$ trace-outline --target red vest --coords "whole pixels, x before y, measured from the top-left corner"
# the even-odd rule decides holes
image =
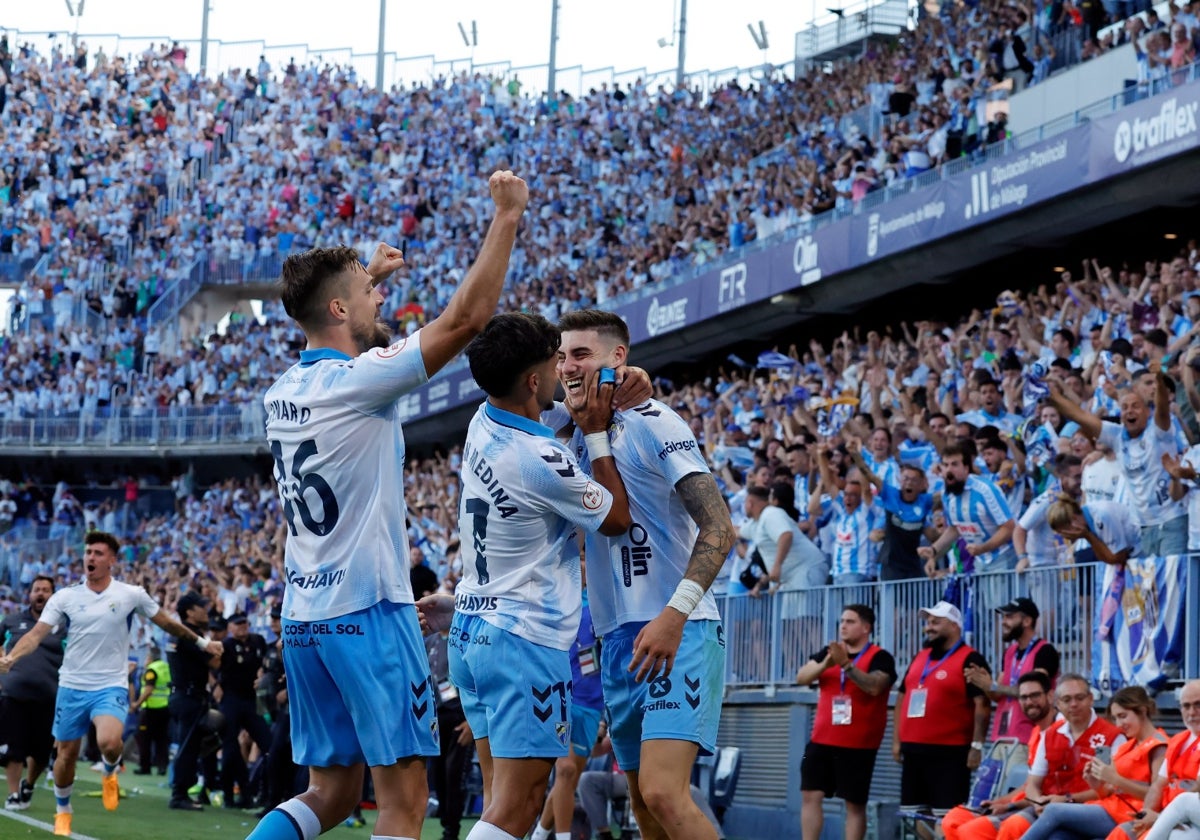
[[[1004,737],[1013,737],[1025,743],[1035,726],[1024,713],[1017,698],[1004,696],[999,700],[992,721],[990,738],[993,740]],[[1003,667],[1000,684],[1006,687],[1016,686],[1020,677],[1034,670],[1034,661],[1039,650],[1048,643],[1038,638],[1020,660],[1017,659],[1018,646],[1015,642],[1009,646],[1004,654]]]
[[[1147,784],[1152,782],[1151,756],[1155,750],[1167,745],[1166,735],[1159,729],[1153,735],[1139,742],[1126,741],[1113,753],[1113,767],[1117,773],[1126,779]],[[1093,804],[1103,807],[1117,825],[1133,818],[1143,805],[1142,799],[1124,794],[1119,795],[1115,792],[1097,799]]]
[[[1165,763],[1167,775],[1167,784],[1163,791],[1161,802],[1157,810],[1161,812],[1173,799],[1185,791],[1182,785],[1192,783],[1200,772],[1200,740],[1195,741],[1185,751],[1185,746],[1192,733],[1186,729],[1171,738],[1167,748]]]
[[[951,655],[930,667],[922,685],[922,675],[930,663],[930,650],[926,648],[920,652],[906,673],[904,695],[899,701],[903,706],[900,727],[900,739],[902,743],[966,746],[973,742],[975,701],[967,695],[967,684],[963,674],[966,658],[975,651],[963,643]],[[908,713],[913,691],[923,687],[927,692],[924,716],[911,718]]]
[[[1089,785],[1083,778],[1083,769],[1093,757],[1098,746],[1111,744],[1121,734],[1118,727],[1098,715],[1080,737],[1071,743],[1067,734],[1070,730],[1069,722],[1065,720],[1059,721],[1046,732],[1043,738],[1045,757],[1049,767],[1041,791],[1046,795],[1061,795],[1079,793],[1089,789]]]
[[[884,691],[878,696],[872,696],[864,691],[846,675],[842,689],[843,674],[840,668],[835,665],[824,670],[818,678],[818,702],[811,740],[822,745],[863,749],[878,749],[883,739],[888,713],[888,692]],[[851,725],[834,725],[832,721],[832,706],[834,697],[844,693],[851,698]],[[873,644],[869,644],[862,652],[860,670],[867,672],[874,655],[882,649]]]

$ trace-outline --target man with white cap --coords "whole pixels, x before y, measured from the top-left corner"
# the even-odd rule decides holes
[[[956,805],[969,799],[971,772],[979,766],[991,712],[991,703],[985,692],[965,679],[964,670],[972,666],[991,672],[986,659],[962,640],[962,615],[958,607],[941,600],[936,605],[919,611],[924,621],[925,646],[915,657],[897,688],[898,696],[894,711],[892,756],[903,764],[901,780],[901,809],[929,811],[939,819]]]

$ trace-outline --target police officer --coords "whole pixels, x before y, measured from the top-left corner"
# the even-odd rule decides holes
[[[29,807],[37,779],[46,767],[53,739],[51,734],[58,682],[58,672],[63,660],[65,628],[60,627],[47,634],[35,651],[14,665],[8,673],[0,677],[0,744],[7,745],[7,750],[0,753],[0,763],[6,764],[9,793],[5,805],[6,810],[24,810]],[[37,624],[46,603],[55,590],[54,579],[39,575],[31,582],[27,609],[6,617],[0,627],[0,653],[6,652]],[[28,765],[28,778],[21,779],[21,769]]]
[[[172,643],[168,649],[168,662],[172,679],[170,699],[168,705],[174,741],[178,746],[174,767],[170,808],[180,810],[201,811],[203,806],[189,798],[188,791],[196,782],[204,720],[209,710],[208,680],[210,668],[219,665],[220,657],[211,657],[194,645]],[[186,627],[201,636],[206,634],[209,621],[208,612],[209,600],[198,593],[190,591],[181,596],[177,604],[180,621]]]
[[[243,613],[236,613],[228,619],[229,635],[223,642],[224,649],[218,681],[221,689],[220,709],[225,718],[225,725],[222,749],[223,762],[222,775],[225,808],[249,807],[250,803],[235,801],[235,784],[244,794],[248,789],[248,772],[242,757],[238,738],[241,731],[246,730],[263,753],[267,752],[270,742],[270,731],[263,717],[258,713],[256,684],[268,648],[262,635],[250,633],[247,616]]]
[[[171,684],[170,669],[157,646],[152,644],[148,648],[148,662],[142,677],[143,688],[131,705],[131,711],[139,714],[136,738],[139,755],[139,768],[134,771],[136,775],[147,775],[151,773],[152,754],[160,775],[166,775],[170,740],[169,733],[170,714],[168,708]]]
[[[270,744],[267,754],[266,790],[264,807],[258,816],[262,817],[280,803],[298,793],[306,784],[301,785],[296,778],[299,770],[292,760],[292,750],[290,734],[290,721],[286,677],[282,655],[281,605],[275,605],[270,612],[270,627],[278,641],[268,647],[259,684],[266,708],[271,717]]]

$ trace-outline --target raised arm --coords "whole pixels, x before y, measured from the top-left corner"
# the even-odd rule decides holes
[[[520,219],[528,200],[528,189],[524,181],[510,171],[494,172],[489,181],[489,187],[496,211],[478,256],[444,311],[421,331],[421,348],[427,375],[432,376],[463,350],[473,337],[479,333],[495,313]]]
[[[1065,396],[1061,388],[1057,383],[1050,381],[1048,385],[1050,390],[1050,399],[1063,417],[1078,424],[1087,436],[1094,440],[1100,437],[1102,429],[1102,422],[1101,418],[1087,411]]]

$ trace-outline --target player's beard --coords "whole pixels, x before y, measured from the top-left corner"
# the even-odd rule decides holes
[[[946,491],[954,495],[961,495],[965,489],[965,479],[961,481],[954,481],[947,477],[944,479],[944,483]]]
[[[355,330],[352,336],[362,354],[372,349],[388,347],[392,342],[392,334],[390,328],[382,322],[376,321],[368,326]]]

